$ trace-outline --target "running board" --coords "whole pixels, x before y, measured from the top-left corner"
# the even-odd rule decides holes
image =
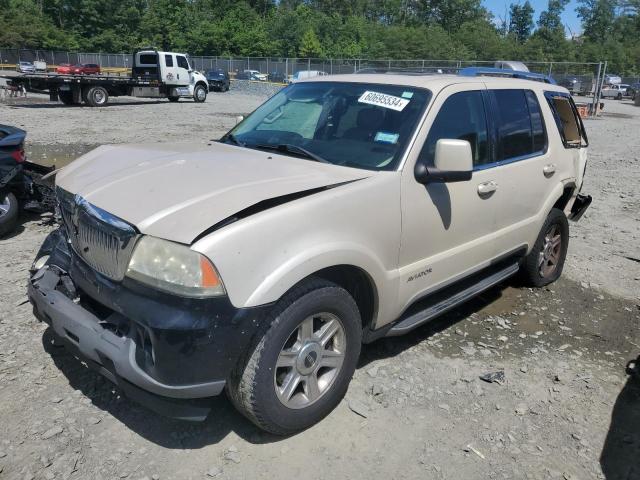
[[[477,282],[467,286],[441,299],[421,310],[401,319],[387,332],[386,336],[398,336],[403,335],[444,313],[474,297],[515,274],[519,268],[519,263],[515,262],[483,278]]]

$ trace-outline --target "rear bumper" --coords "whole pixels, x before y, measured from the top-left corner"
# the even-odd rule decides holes
[[[50,254],[48,264],[32,275],[28,287],[28,295],[38,319],[50,325],[54,333],[73,354],[122,388],[126,395],[163,415],[190,420],[203,420],[209,411],[206,400],[221,393],[230,373],[247,350],[256,333],[266,307],[255,309],[235,309],[226,298],[206,299],[186,299],[164,294],[142,286],[113,283],[92,270],[68,248],[64,235],[57,231],[49,237],[38,255]]]

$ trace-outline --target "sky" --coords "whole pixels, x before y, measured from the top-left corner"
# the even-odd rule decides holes
[[[564,11],[562,16],[567,32],[567,36],[571,35],[569,29],[575,34],[580,33],[581,29],[580,22],[575,10],[578,5],[577,0],[571,0]],[[508,12],[510,3],[524,3],[524,0],[483,0],[484,5],[494,14],[497,22],[501,19],[505,17],[505,11]],[[529,0],[535,10],[534,22],[537,22],[540,12],[546,10],[547,4],[547,0]]]

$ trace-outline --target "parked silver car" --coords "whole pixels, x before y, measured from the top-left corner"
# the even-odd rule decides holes
[[[23,73],[36,73],[36,68],[34,64],[30,62],[24,61],[20,61],[16,66],[16,71]]]

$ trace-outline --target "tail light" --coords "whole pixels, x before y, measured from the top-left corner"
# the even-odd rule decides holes
[[[17,163],[22,163],[26,161],[26,155],[24,149],[25,148],[21,145],[18,149],[14,151],[10,154],[14,159]]]

